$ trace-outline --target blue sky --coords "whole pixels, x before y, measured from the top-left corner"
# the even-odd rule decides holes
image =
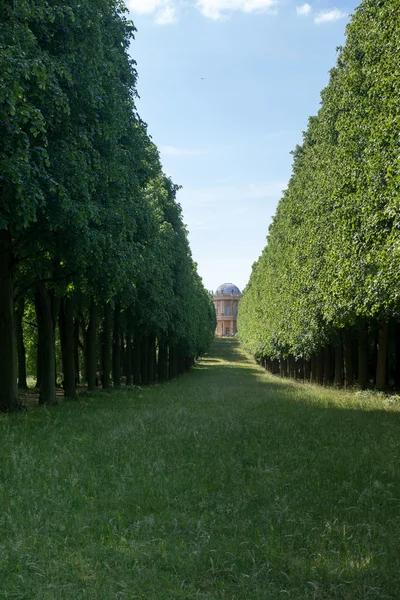
[[[291,173],[291,151],[301,140],[309,117],[318,111],[321,91],[328,81],[329,71],[336,63],[336,47],[344,43],[345,27],[358,2],[354,0],[317,0],[307,3],[290,0],[125,0],[137,30],[131,51],[139,72],[137,108],[160,152],[164,171],[174,182],[183,186],[178,196],[188,230],[193,257],[207,290],[215,290],[222,282],[232,282],[242,289],[247,284],[253,263],[259,256],[265,244],[269,224]]]

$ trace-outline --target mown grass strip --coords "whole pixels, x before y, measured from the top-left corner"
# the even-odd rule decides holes
[[[206,357],[195,370],[178,380],[155,387],[84,395],[80,403],[67,403],[52,409],[36,407],[21,415],[0,416],[0,504],[0,598],[32,600],[191,599],[238,599],[312,598],[365,599],[398,598],[400,586],[400,539],[399,406],[382,396],[366,396],[331,391],[280,380],[264,373],[243,354],[234,340],[216,341],[212,356]]]

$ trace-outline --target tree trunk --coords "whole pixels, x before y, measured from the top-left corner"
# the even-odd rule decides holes
[[[281,359],[279,359],[279,375],[282,379],[284,377],[284,373],[283,360]]]
[[[377,355],[376,385],[376,387],[379,391],[385,389],[387,382],[387,373],[388,351],[388,325],[387,321],[382,321],[380,326],[378,338]]]
[[[177,351],[178,376],[179,375],[183,374],[185,371],[185,355],[183,351],[182,347],[178,346]]]
[[[77,386],[80,382],[80,373],[79,350],[80,345],[79,334],[79,319],[75,317],[74,322],[74,363],[75,381]]]
[[[368,348],[367,344],[368,338],[368,331],[366,321],[360,325],[358,332],[358,384],[362,389],[366,389],[368,384]]]
[[[126,365],[125,369],[126,383],[128,386],[132,385],[132,317],[131,312],[129,309],[127,312],[127,318],[126,341]]]
[[[379,323],[375,322],[371,322],[369,329],[370,341],[368,359],[368,380],[372,381],[373,385],[376,385],[376,375],[377,355],[378,337]]]
[[[305,382],[309,382],[310,380],[310,361],[305,359],[304,360],[304,380]]]
[[[18,363],[18,388],[23,389],[27,389],[26,372],[26,352],[24,342],[22,321],[23,319],[25,304],[25,299],[21,296],[18,301],[15,314],[15,330],[17,347]]]
[[[351,335],[349,330],[345,329],[343,332],[343,343],[344,365],[344,373],[345,387],[347,388],[353,386],[354,380],[353,360],[352,345],[352,340]]]
[[[319,385],[323,385],[324,362],[324,349],[320,349],[317,354],[316,357],[316,381]]]
[[[148,374],[149,383],[151,384],[155,382],[156,374],[156,353],[155,336],[150,335],[149,338],[149,349],[148,366],[149,376]]]
[[[326,345],[323,351],[324,355],[324,359],[323,380],[324,386],[329,386],[331,383],[331,378],[332,374],[331,373],[332,369],[331,354],[331,349],[329,345]]]
[[[133,342],[133,363],[132,367],[133,377],[133,381],[134,385],[141,385],[141,343],[142,341],[140,332],[135,332]]]
[[[74,318],[73,301],[70,297],[66,297],[61,300],[60,304],[59,321],[60,339],[62,351],[63,375],[64,397],[77,400],[75,366],[75,351],[74,328]]]
[[[90,391],[96,391],[97,375],[97,330],[98,308],[92,297],[89,312],[89,322],[86,334],[86,373],[88,389]]]
[[[400,389],[400,323],[395,323],[395,368],[394,379],[395,389],[398,390]]]
[[[35,304],[38,328],[38,342],[39,346],[38,355],[38,372],[40,384],[39,395],[39,403],[44,404],[53,405],[57,404],[56,391],[56,379],[55,366],[56,362],[55,351],[55,337],[51,296],[43,282],[37,285],[35,292]]]
[[[0,411],[13,411],[21,409],[21,403],[18,396],[17,381],[17,356],[14,325],[13,284],[12,268],[13,264],[13,256],[11,248],[11,236],[9,230],[0,230],[0,383]]]
[[[177,365],[176,346],[171,344],[169,346],[169,379],[174,379],[177,375]]]
[[[317,379],[317,357],[315,352],[311,355],[311,359],[310,361],[311,365],[310,374],[310,382],[312,383],[316,383]]]
[[[40,362],[40,346],[39,339],[40,335],[38,330],[37,332],[37,336],[36,353],[36,382],[35,386],[36,388],[40,388],[40,375],[41,371]]]
[[[114,387],[120,387],[121,383],[121,340],[120,342],[121,312],[120,304],[118,301],[115,303],[114,316],[113,339],[112,359],[112,363],[113,379]]]
[[[289,365],[289,376],[291,379],[295,379],[296,371],[296,366],[294,357],[291,354],[288,359]]]
[[[123,329],[121,323],[120,322],[120,376],[123,375],[126,377],[126,361],[125,342]]]
[[[142,385],[148,385],[149,381],[149,363],[148,359],[149,355],[149,339],[147,335],[142,336],[141,351],[141,381]]]
[[[342,341],[340,336],[335,345],[334,350],[334,360],[335,364],[334,369],[334,387],[338,388],[342,387],[343,383],[343,350]]]
[[[281,360],[282,377],[284,378],[288,378],[288,360],[285,358]]]
[[[161,382],[165,381],[168,377],[168,348],[165,339],[161,338],[158,341],[159,344],[158,349],[158,381]]]
[[[112,350],[111,337],[112,311],[110,303],[105,303],[104,308],[103,330],[102,337],[103,344],[102,351],[102,365],[103,369],[102,372],[102,385],[103,389],[109,389],[111,385],[111,356]]]

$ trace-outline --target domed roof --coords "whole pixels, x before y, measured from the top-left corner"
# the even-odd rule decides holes
[[[224,284],[220,285],[216,291],[215,295],[226,295],[241,296],[241,293],[238,287],[231,283],[222,283]]]

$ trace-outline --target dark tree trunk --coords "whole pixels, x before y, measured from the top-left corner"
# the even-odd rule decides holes
[[[396,390],[400,390],[400,323],[395,323],[394,328],[395,326],[395,365],[394,382]]]
[[[97,332],[98,308],[93,299],[91,299],[89,314],[89,322],[86,334],[86,373],[88,389],[90,391],[95,391],[97,380]]]
[[[133,381],[134,385],[141,385],[141,336],[139,332],[135,332],[133,342],[133,363],[132,367],[133,377]]]
[[[284,375],[283,372],[284,374],[283,364],[283,360],[281,359],[279,359],[279,375],[282,379]]]
[[[335,364],[334,369],[334,386],[338,388],[342,387],[343,383],[343,350],[342,341],[339,336],[335,345],[334,350],[334,360]]]
[[[55,351],[55,337],[51,296],[44,283],[37,284],[35,292],[35,302],[38,330],[38,342],[39,346],[38,353],[38,374],[40,383],[39,396],[39,403],[44,404],[53,405],[57,404],[56,391],[56,379],[55,366],[56,362]]]
[[[62,352],[63,372],[64,397],[77,400],[75,366],[75,351],[74,328],[74,314],[73,299],[66,297],[60,301],[59,323],[60,339]]]
[[[126,343],[126,369],[125,367],[126,385],[132,385],[132,324],[133,326],[131,312],[132,311],[128,310],[127,315]]]
[[[120,338],[121,316],[121,312],[120,303],[116,301],[114,312],[113,342],[112,361],[112,366],[114,387],[120,387],[121,383],[121,343]]]
[[[311,365],[309,360],[304,359],[304,380],[305,382],[309,382],[310,380],[310,369]]]
[[[176,346],[171,344],[169,346],[169,379],[174,379],[177,375],[177,355]]]
[[[158,351],[158,381],[161,382],[165,381],[168,377],[168,347],[165,340],[161,338],[157,341],[159,342]]]
[[[296,362],[294,357],[290,355],[289,360],[289,377],[293,379],[297,378],[296,377]]]
[[[60,297],[55,296],[53,292],[50,296],[51,301],[51,305],[52,321],[53,327],[54,345],[55,345],[56,335],[56,329],[58,321],[59,314],[60,308]],[[54,363],[55,385],[57,389],[57,355],[56,348],[54,347]]]
[[[126,378],[126,358],[125,345],[124,332],[123,332],[121,324],[120,325],[120,375],[123,374]]]
[[[0,383],[0,411],[13,411],[21,409],[21,403],[18,396],[17,381],[17,355],[15,339],[14,319],[13,276],[12,272],[13,264],[13,256],[11,248],[11,236],[9,230],[0,230]]]
[[[283,379],[288,377],[288,372],[287,359],[281,359],[281,371]]]
[[[371,380],[374,386],[376,383],[376,375],[377,357],[378,335],[379,324],[375,322],[370,323],[369,334],[371,339],[370,340],[368,359],[368,380]]]
[[[79,319],[75,317],[73,326],[74,328],[74,363],[75,381],[77,386],[80,382],[80,371],[79,350],[80,346],[79,331]]]
[[[27,389],[26,360],[26,352],[24,343],[23,330],[22,322],[24,313],[25,305],[25,299],[21,296],[18,301],[15,314],[15,328],[17,348],[18,362],[18,387],[21,389]]]
[[[185,354],[182,348],[183,347],[178,347],[177,351],[178,357],[178,362],[177,360],[178,368],[178,375],[180,375],[184,373],[185,371]]]
[[[323,383],[324,365],[324,349],[320,349],[317,353],[316,358],[316,382],[320,385],[324,384]]]
[[[149,339],[147,335],[142,337],[141,352],[141,379],[142,385],[148,385],[149,383]]]
[[[126,385],[128,386],[132,385],[132,338],[130,333],[127,333],[126,340],[126,373],[125,371],[126,379]]]
[[[388,351],[388,325],[387,321],[382,321],[380,326],[378,338],[377,353],[376,385],[377,390],[382,390],[386,388],[387,382],[387,373]]]
[[[351,334],[349,330],[345,329],[343,332],[343,344],[344,366],[344,379],[346,388],[353,386],[354,380],[353,358],[352,345],[352,341]]]
[[[367,346],[368,338],[368,330],[366,322],[365,322],[360,325],[358,332],[358,384],[362,389],[366,389],[368,384],[368,344]]]
[[[150,384],[154,383],[156,378],[156,343],[155,345],[156,340],[154,336],[149,336],[149,350],[148,365],[149,373],[148,378]]]
[[[102,335],[102,343],[103,341],[102,350],[102,385],[103,389],[109,389],[111,385],[111,355],[112,351],[111,336],[112,312],[111,306],[109,303],[105,303],[104,308],[103,328]]]
[[[316,383],[317,379],[317,360],[316,353],[311,354],[310,365],[310,382],[312,383]]]
[[[323,382],[325,386],[329,386],[331,384],[332,380],[332,366],[331,353],[331,349],[329,345],[326,345],[323,350],[324,354],[324,367]]]
[[[40,375],[41,371],[40,362],[41,358],[40,357],[40,346],[39,339],[40,335],[39,331],[37,331],[37,335],[36,354],[36,382],[35,386],[36,388],[40,388]]]
[[[84,357],[83,364],[83,379],[87,384],[88,382],[88,353],[87,344],[88,346],[87,337],[87,332],[86,325],[83,319],[83,317],[80,322],[80,326],[82,335],[83,343],[83,359]]]

